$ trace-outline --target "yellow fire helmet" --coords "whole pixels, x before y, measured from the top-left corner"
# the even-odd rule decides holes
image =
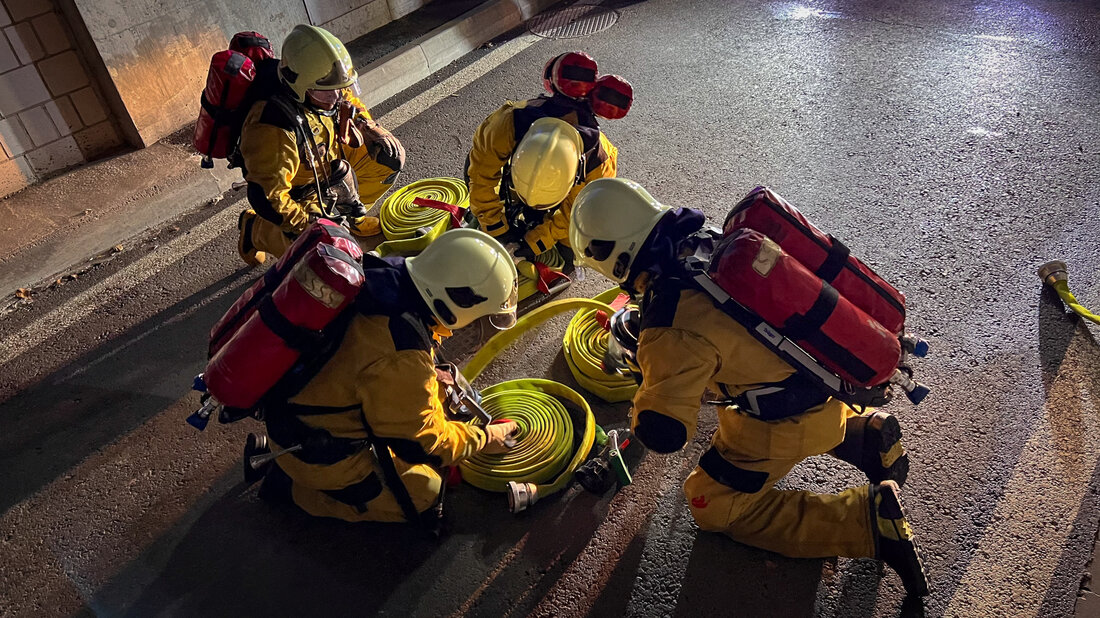
[[[501,244],[486,233],[476,230],[461,228],[444,232],[420,254],[406,260],[409,275],[424,300],[443,326],[453,330],[469,324],[484,316],[489,316],[491,324],[499,329],[507,329],[515,324],[518,298],[518,275],[514,262]]]
[[[511,176],[514,189],[525,204],[535,209],[547,209],[556,206],[564,200],[572,189],[583,177],[583,143],[578,130],[566,122],[557,118],[546,117],[536,120],[530,127],[516,148],[511,159]]]
[[[583,265],[591,267],[615,282],[624,283],[634,259],[658,222],[671,208],[661,204],[636,182],[618,178],[601,178],[588,183],[579,193],[573,205],[569,226],[570,244]]]
[[[280,79],[292,90],[298,102],[305,102],[307,90],[339,90],[354,85],[358,78],[349,54],[343,43],[327,30],[312,25],[298,24],[287,36],[283,43],[279,71]]]

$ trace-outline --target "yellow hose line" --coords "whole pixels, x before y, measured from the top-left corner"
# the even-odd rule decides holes
[[[522,379],[500,383],[484,390],[482,406],[495,418],[513,420],[519,425],[515,447],[503,454],[495,455],[478,453],[459,464],[463,480],[487,491],[505,492],[509,481],[537,484],[540,497],[551,494],[567,485],[576,469],[589,455],[595,436],[595,423],[590,408],[582,396],[566,386],[550,380],[538,379]],[[574,424],[571,415],[559,399],[570,401],[582,409],[586,423],[579,448],[573,449]]]
[[[563,384],[543,379],[522,379],[504,382],[482,390],[483,404],[494,418],[513,419],[520,425],[516,446],[503,456],[480,453],[459,464],[464,480],[478,487],[492,491],[505,491],[508,481],[535,483],[541,497],[562,489],[569,483],[575,470],[589,455],[596,437],[597,427],[590,407],[584,397]],[[497,333],[462,369],[463,374],[472,384],[497,355],[529,330],[560,314],[581,309],[611,309],[606,303],[589,299],[572,298],[552,301],[521,317],[513,328]],[[580,409],[585,424],[581,441],[572,458],[562,465],[562,450],[567,454],[572,447],[574,431],[573,419],[563,405],[553,397],[570,401]]]
[[[442,177],[422,179],[399,189],[389,196],[382,204],[379,215],[382,231],[387,240],[379,245],[376,250],[383,256],[392,254],[413,255],[421,251],[436,238],[450,227],[450,214],[442,210],[414,205],[414,199],[422,197],[466,208],[469,204],[468,190],[462,179]],[[428,228],[427,233],[418,235],[420,228]]]
[[[1074,295],[1070,292],[1067,281],[1056,281],[1052,286],[1066,305],[1081,317],[1095,323],[1100,324],[1100,317],[1090,311],[1078,302]]]
[[[611,311],[610,306],[605,303],[590,299],[574,298],[551,301],[520,317],[514,327],[496,334],[469,360],[462,370],[463,375],[472,383],[498,354],[529,330],[560,314],[581,309],[600,309]]]
[[[607,402],[614,403],[631,400],[637,389],[637,385],[632,378],[606,374],[602,369],[603,358],[608,348],[608,339],[610,335],[596,320],[597,308],[580,310],[570,321],[563,337],[563,348],[566,361],[573,376],[582,387]],[[596,296],[595,300],[605,303],[613,302],[620,292],[619,288],[615,287]]]

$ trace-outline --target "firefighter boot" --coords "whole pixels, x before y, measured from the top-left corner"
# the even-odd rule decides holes
[[[250,266],[257,266],[263,264],[266,259],[266,253],[262,251],[257,250],[253,243],[252,237],[253,228],[257,215],[253,209],[246,209],[240,215],[238,221],[239,238],[238,241],[238,250],[239,254],[245,263]]]
[[[377,235],[381,233],[380,221],[378,217],[370,216],[361,217],[347,220],[347,226],[352,234],[359,237],[368,237]]]
[[[909,459],[901,442],[901,431],[899,422],[895,416],[886,412],[874,411],[847,418],[844,441],[831,452],[834,456],[855,466],[865,473],[871,483],[878,483],[888,480],[896,482],[899,487],[904,485],[909,467]]]
[[[900,502],[899,489],[895,482],[887,480],[870,486],[869,494],[876,552],[876,557],[892,568],[900,577],[907,593],[912,596],[921,597],[929,594],[928,580],[913,531],[906,519],[906,513]]]

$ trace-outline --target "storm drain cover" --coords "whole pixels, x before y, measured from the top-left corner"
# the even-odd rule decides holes
[[[533,17],[528,23],[528,30],[538,36],[551,39],[563,39],[583,37],[604,31],[614,25],[619,17],[618,11],[600,6],[580,4],[567,7]]]

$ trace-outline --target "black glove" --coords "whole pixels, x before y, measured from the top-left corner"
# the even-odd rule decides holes
[[[535,258],[535,254],[528,243],[522,238],[518,242],[515,250],[512,254],[517,258],[519,258],[534,262]]]

